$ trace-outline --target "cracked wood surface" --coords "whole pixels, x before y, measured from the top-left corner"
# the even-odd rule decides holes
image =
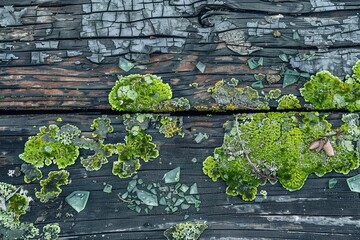
[[[199,213],[192,208],[172,214],[167,214],[161,206],[154,209],[148,214],[138,214],[128,209],[125,203],[120,202],[117,196],[119,192],[124,193],[130,179],[120,179],[111,174],[112,161],[117,157],[113,157],[100,171],[86,172],[79,162],[68,168],[71,178],[71,184],[62,187],[63,191],[53,203],[41,204],[38,200],[31,204],[31,212],[24,215],[23,220],[34,221],[43,214],[47,213],[45,222],[36,223],[40,227],[47,223],[59,222],[61,229],[61,239],[162,239],[163,230],[176,223],[183,221],[184,214],[189,213],[189,220],[208,220],[209,228],[203,234],[201,239],[241,239],[245,240],[260,239],[270,240],[277,239],[342,239],[346,240],[357,239],[360,227],[359,194],[349,191],[345,178],[358,174],[360,170],[352,171],[348,176],[330,173],[321,178],[311,174],[303,187],[300,191],[288,192],[278,184],[273,185],[269,184],[259,188],[269,192],[266,200],[259,194],[254,202],[245,202],[236,197],[230,197],[225,194],[226,184],[221,181],[213,182],[202,173],[202,160],[212,153],[214,148],[221,145],[223,140],[222,124],[227,120],[233,120],[232,115],[215,115],[211,117],[205,116],[185,116],[183,129],[187,132],[184,138],[177,136],[168,140],[155,129],[150,128],[148,132],[152,136],[160,151],[160,157],[148,163],[144,163],[138,175],[146,182],[160,182],[164,173],[177,166],[181,166],[181,182],[189,184],[197,182],[202,203]],[[1,180],[17,185],[22,185],[29,190],[31,196],[34,196],[34,188],[39,188],[38,183],[24,184],[22,177],[6,177],[9,169],[13,169],[21,164],[18,154],[22,152],[27,137],[36,134],[38,130],[32,126],[54,124],[60,115],[5,115],[0,117],[0,144],[2,148],[0,171]],[[61,210],[57,210],[66,196],[75,190],[87,190],[91,192],[88,204],[85,210],[77,214],[71,207],[64,203]],[[95,113],[91,114],[69,114],[63,117],[62,124],[70,123],[80,127],[82,131],[88,131],[92,120],[102,115]],[[126,133],[119,115],[109,115],[115,130],[109,137],[108,141],[113,143],[121,141]],[[211,137],[199,144],[194,143],[194,134],[200,132],[207,133]],[[339,127],[341,114],[331,114],[328,118],[334,127]],[[102,192],[104,182],[113,185],[113,192],[109,194]],[[339,181],[334,189],[328,189],[328,180],[335,177]],[[44,176],[55,167],[44,168]],[[196,158],[197,162],[193,163],[192,158]]]
[[[162,77],[165,82],[171,85],[174,97],[185,97],[189,99],[193,110],[200,106],[210,107],[214,102],[207,90],[221,79],[239,78],[241,87],[255,83],[254,74],[259,73],[276,75],[287,68],[313,73],[325,69],[340,77],[351,73],[351,67],[360,56],[359,44],[360,40],[359,12],[360,1],[348,0],[262,0],[158,0],[0,0],[0,110],[18,111],[18,115],[0,115],[0,180],[19,185],[24,184],[22,178],[7,178],[8,169],[13,169],[21,163],[18,157],[28,136],[36,134],[38,126],[56,122],[57,117],[62,117],[64,123],[71,123],[87,131],[93,119],[102,115],[98,112],[109,112],[108,94],[118,76],[134,73],[151,73]],[[224,240],[317,239],[356,240],[360,231],[359,194],[349,192],[345,178],[358,174],[358,169],[347,176],[331,173],[321,178],[311,175],[301,191],[287,192],[279,184],[262,187],[269,192],[266,200],[259,196],[255,202],[248,203],[225,194],[225,184],[220,181],[214,183],[201,172],[202,160],[222,144],[223,136],[222,124],[233,117],[229,114],[211,116],[188,116],[184,113],[185,138],[164,139],[155,129],[149,130],[160,151],[160,158],[142,166],[139,176],[145,180],[160,181],[165,172],[177,166],[182,166],[182,180],[186,183],[198,182],[202,205],[200,212],[190,211],[190,220],[207,220],[210,228],[204,232],[202,239]],[[64,187],[61,195],[54,203],[42,205],[37,202],[32,205],[31,212],[24,216],[24,220],[33,221],[43,213],[48,212],[46,221],[37,225],[55,222],[60,222],[62,239],[161,239],[164,230],[172,224],[183,221],[183,215],[166,214],[164,210],[159,208],[147,215],[133,213],[115,195],[124,191],[129,180],[123,180],[111,175],[111,161],[98,172],[85,172],[79,163],[69,168],[72,184]],[[61,201],[71,192],[78,189],[92,191],[87,209],[78,214],[64,203],[61,218],[55,218]],[[124,128],[116,118],[119,114],[110,115],[117,133],[109,139],[113,142],[121,142],[125,135]],[[135,63],[137,67],[126,73],[117,67],[120,55]],[[282,89],[282,94],[295,94],[304,103],[298,90],[307,79],[301,79],[297,84]],[[94,111],[86,114],[44,115],[41,110]],[[245,63],[251,57],[263,57],[265,66],[252,70]],[[208,133],[211,137],[199,145],[193,141],[196,132]],[[264,81],[264,93],[282,86],[282,81],[271,85]],[[112,194],[108,195],[102,192],[104,181],[114,186]],[[335,176],[339,181],[335,189],[327,189],[328,180]],[[334,126],[339,125],[341,116],[334,114],[329,117]],[[201,73],[195,66],[198,60],[206,64],[205,72]],[[290,63],[284,63],[278,57],[282,52],[290,56]],[[37,183],[24,186],[33,194]],[[300,40],[293,40],[294,31],[300,34]],[[282,35],[276,38],[272,35],[276,29]],[[193,82],[199,83],[199,88],[188,87]],[[39,111],[32,115],[25,115],[26,111]],[[74,213],[73,217],[67,217],[65,212]],[[193,157],[198,159],[197,163],[190,162]]]
[[[77,109],[110,110],[107,95],[116,80],[116,75],[124,75],[134,73],[152,73],[161,76],[165,82],[170,83],[176,97],[188,97],[194,111],[201,106],[209,107],[215,102],[205,90],[223,78],[227,79],[234,77],[241,80],[240,86],[250,85],[255,82],[254,74],[259,73],[277,75],[287,68],[313,73],[325,69],[340,77],[351,73],[351,67],[360,56],[359,1],[331,1],[327,0],[279,1],[244,1],[191,0],[165,1],[135,0],[128,1],[116,0],[17,0],[11,1],[1,0],[0,5],[0,90],[0,110],[66,110]],[[126,73],[117,67],[119,56],[123,56],[136,64],[135,68]],[[264,66],[253,70],[246,65],[247,59],[253,56],[264,57]],[[283,94],[300,95],[298,90],[307,79],[301,79],[297,84],[283,89]],[[264,79],[264,93],[276,88],[281,88],[282,80],[274,84],[270,84]],[[205,73],[201,73],[195,66],[199,60],[206,65]],[[290,56],[290,63],[284,63],[277,56],[284,53]],[[197,82],[200,88],[190,88],[189,83]],[[279,31],[282,35],[276,39],[273,35],[273,31]],[[299,34],[300,40],[293,40],[294,31]]]

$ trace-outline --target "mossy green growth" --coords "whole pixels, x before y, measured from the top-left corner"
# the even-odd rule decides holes
[[[268,97],[271,99],[278,99],[281,95],[281,89],[272,89],[274,90],[270,90],[269,93]]]
[[[240,195],[243,200],[250,201],[254,200],[257,193],[258,186],[264,184],[268,181],[272,183],[279,181],[288,191],[300,190],[309,174],[314,173],[319,176],[333,170],[345,174],[359,166],[359,152],[355,151],[356,143],[354,139],[347,143],[350,147],[345,149],[337,139],[337,134],[333,134],[330,123],[325,120],[326,115],[321,116],[316,112],[297,113],[293,112],[282,113],[278,112],[266,113],[246,114],[238,115],[233,123],[227,123],[225,127],[228,131],[225,133],[223,145],[215,149],[213,156],[209,156],[203,163],[203,172],[215,182],[219,177],[227,183],[226,194],[233,196]],[[330,157],[323,151],[318,152],[309,150],[310,144],[316,140],[324,137],[328,138],[335,150],[335,155]],[[344,137],[350,135],[344,131]],[[346,124],[341,128],[346,128]]]
[[[354,81],[353,79],[349,79],[344,82],[337,77],[333,76],[330,72],[326,71],[322,71],[311,77],[311,80],[305,83],[303,88],[299,90],[306,101],[309,102],[317,109],[346,109],[352,112],[360,110],[360,81]],[[358,72],[357,69],[359,68],[357,63],[354,68],[356,72],[353,76],[356,76]]]
[[[29,202],[30,198],[27,195],[27,191],[20,189],[13,185],[2,182],[0,182],[0,226],[3,226],[5,228],[14,229],[18,227],[20,223],[20,217],[28,211],[29,207]]]
[[[258,91],[248,86],[241,88],[236,87],[239,81],[236,79],[232,79],[228,80],[221,80],[216,83],[214,87],[209,88],[207,91],[211,93],[211,97],[215,100],[216,104],[213,109],[225,108],[223,110],[248,109],[257,109],[268,110],[269,106],[268,101],[263,97],[259,96]]]
[[[164,236],[169,240],[196,240],[200,237],[204,230],[208,227],[206,222],[196,221],[193,222],[191,221],[187,222],[185,222],[177,224],[173,226],[172,226],[164,232]]]
[[[92,131],[93,129],[93,134],[92,132],[93,137],[101,139],[105,139],[109,133],[112,133],[114,129],[113,128],[111,125],[111,120],[108,118],[98,118],[94,119],[92,124],[91,127]]]
[[[66,185],[69,183],[68,177],[69,179],[69,172],[65,170],[60,170],[62,171],[52,171],[48,174],[48,178],[40,181],[41,188],[40,191],[35,192],[35,196],[40,199],[40,201],[45,203],[57,197],[62,191],[59,186]]]
[[[278,104],[277,109],[280,110],[290,110],[301,109],[301,107],[300,103],[298,99],[295,95],[291,94],[290,94],[282,96],[278,101]]]
[[[75,137],[80,135],[80,133],[76,127],[69,125],[65,125],[61,128],[55,125],[49,125],[49,127],[44,126],[39,128],[39,133],[35,136],[30,136],[28,140],[25,144],[24,153],[20,154],[19,157],[26,162],[31,164],[38,168],[40,168],[45,165],[49,165],[53,163],[57,164],[58,168],[62,169],[66,167],[75,163],[75,161],[79,155],[79,148],[76,146],[69,143]]]
[[[144,161],[144,162],[148,162],[151,158],[155,158],[159,156],[159,152],[156,148],[155,144],[151,142],[152,138],[151,135],[146,134],[145,131],[135,124],[130,130],[128,135],[125,138],[125,144],[117,144],[116,149],[118,156],[118,160],[113,163],[112,173],[122,178],[126,178],[131,176],[135,174],[140,167],[140,159]]]
[[[24,174],[24,181],[27,183],[29,183],[33,181],[38,180],[42,178],[42,173],[40,169],[31,164],[29,164],[23,163],[21,166],[21,172],[25,173]]]
[[[360,84],[360,60],[358,60],[352,68],[353,72],[353,76]]]
[[[160,129],[159,127],[159,132],[163,134],[166,138],[170,138],[176,135],[181,135],[179,136],[184,137],[185,133],[182,130],[182,119],[181,117],[171,116],[162,116],[160,121],[161,125]]]
[[[54,240],[58,239],[59,235],[61,230],[58,224],[48,224],[43,227],[43,231],[42,235],[40,239],[43,240]]]
[[[112,89],[109,95],[109,102],[113,109],[121,111],[136,112],[150,111],[157,112],[181,110],[188,110],[190,107],[188,100],[184,98],[178,99],[172,99],[172,92],[169,84],[163,83],[161,78],[155,75],[148,74],[144,75],[136,74],[132,74],[120,78]]]

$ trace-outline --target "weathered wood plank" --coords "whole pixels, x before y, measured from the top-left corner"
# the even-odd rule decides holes
[[[260,194],[254,202],[245,202],[235,197],[230,197],[225,194],[225,184],[221,181],[213,182],[202,173],[202,161],[206,156],[211,155],[214,148],[221,145],[223,140],[222,124],[234,117],[227,115],[216,115],[212,116],[185,116],[183,129],[187,132],[184,138],[178,137],[166,139],[154,129],[148,129],[160,151],[159,158],[143,165],[138,175],[146,182],[160,182],[164,172],[181,165],[182,170],[181,181],[189,185],[194,182],[198,184],[202,205],[199,213],[189,208],[190,219],[207,220],[210,228],[204,232],[203,239],[324,239],[328,238],[341,239],[356,239],[360,226],[358,220],[360,216],[358,209],[359,195],[350,191],[346,183],[346,178],[358,174],[359,170],[353,171],[347,176],[330,173],[321,178],[311,175],[301,190],[293,192],[286,191],[278,184],[260,187],[269,193],[266,200]],[[31,212],[24,216],[24,220],[33,221],[46,211],[47,217],[44,223],[38,223],[39,226],[52,222],[58,222],[62,228],[61,239],[144,239],[144,235],[149,239],[162,239],[163,230],[175,223],[182,221],[185,211],[178,214],[167,214],[162,207],[156,208],[148,214],[137,214],[131,211],[117,198],[116,194],[125,191],[129,179],[119,179],[111,174],[112,159],[98,172],[87,172],[81,167],[79,162],[67,168],[71,175],[71,184],[62,188],[63,192],[55,202],[42,204],[37,201],[31,204]],[[44,115],[0,115],[0,146],[2,146],[2,155],[0,167],[0,181],[4,181],[17,185],[22,185],[34,195],[33,188],[39,188],[38,183],[24,185],[21,177],[7,177],[8,170],[20,165],[22,161],[17,157],[22,150],[27,137],[37,133],[37,126],[55,124],[58,117],[62,117],[63,121],[61,124],[70,123],[80,127],[82,131],[88,131],[92,120],[101,115],[97,113],[92,114]],[[62,200],[74,190],[87,190],[92,192],[87,207],[82,213],[77,213],[64,202],[62,210],[57,210]],[[109,115],[116,131],[108,137],[109,142],[121,142],[126,134],[120,115]],[[209,139],[199,144],[194,143],[194,134],[200,132],[210,134]],[[330,114],[329,119],[335,128],[341,124],[340,114]],[[102,192],[104,182],[114,185],[110,195]],[[328,180],[334,177],[338,179],[338,183],[334,189],[328,189]],[[43,171],[45,175],[56,168],[50,167]],[[190,161],[195,157],[197,162]]]
[[[257,73],[270,74],[279,74],[285,68],[295,68],[312,73],[324,69],[332,71],[335,75],[342,76],[351,72],[351,66],[360,56],[358,47],[360,35],[358,11],[360,7],[359,1],[338,1],[334,2],[322,0],[300,1],[238,1],[228,0],[221,3],[214,1],[177,1],[151,2],[135,1],[131,4],[120,0],[102,1],[86,0],[72,1],[13,1],[14,9],[1,7],[4,16],[0,21],[2,28],[0,32],[0,73],[2,80],[0,84],[0,110],[87,109],[110,110],[106,96],[116,79],[115,74],[123,75],[133,73],[152,73],[163,77],[164,81],[171,83],[176,97],[188,97],[194,110],[199,106],[209,107],[212,101],[206,89],[222,78],[236,77],[242,80],[241,86],[251,85],[255,81],[253,74]],[[116,67],[119,56],[123,56],[137,64],[136,68],[127,73]],[[251,71],[246,64],[250,54],[256,57],[264,57],[264,66]],[[282,90],[284,94],[291,93],[299,97],[298,90],[307,79],[303,79],[295,85]],[[264,92],[280,87],[282,82],[271,85],[265,80]],[[198,60],[206,64],[205,73],[200,73],[195,66]],[[290,63],[283,63],[278,57],[282,52],[290,56]],[[197,89],[188,87],[191,82],[197,82],[201,87]],[[301,40],[294,40],[292,35],[295,31],[299,33]],[[276,38],[272,35],[274,31],[279,31],[281,36]],[[5,17],[17,13],[16,18],[12,19]],[[305,60],[303,56],[311,56]],[[262,49],[252,53],[256,49]]]

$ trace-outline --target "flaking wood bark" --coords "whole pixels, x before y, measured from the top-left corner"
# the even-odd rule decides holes
[[[357,47],[359,43],[359,18],[357,14],[360,4],[356,1],[339,1],[333,2],[326,0],[296,1],[196,1],[188,0],[155,2],[108,0],[58,1],[12,1],[12,7],[5,1],[0,6],[1,23],[0,40],[1,91],[0,108],[5,110],[78,109],[109,109],[107,102],[107,95],[117,76],[133,73],[151,73],[163,77],[164,81],[171,83],[175,95],[188,97],[193,107],[201,105],[209,106],[212,101],[206,89],[214,84],[218,79],[235,77],[241,80],[241,86],[251,85],[255,80],[253,74],[257,73],[270,74],[279,74],[285,68],[295,68],[312,74],[320,70],[325,69],[340,77],[351,73],[351,66],[360,55]],[[127,73],[117,67],[119,55],[136,63],[137,67]],[[253,70],[249,69],[245,62],[252,56],[264,58],[264,66]],[[299,97],[298,89],[304,84],[304,79],[293,86],[283,89],[283,94],[291,93]],[[270,84],[264,80],[264,92],[281,87],[281,81],[277,84]],[[195,66],[199,60],[206,65],[205,73],[201,73]],[[284,63],[278,57],[282,52],[290,56],[290,63]],[[189,83],[197,82],[201,88],[190,88]],[[293,32],[299,33],[301,40],[293,40]],[[280,31],[280,37],[273,37],[273,31]]]

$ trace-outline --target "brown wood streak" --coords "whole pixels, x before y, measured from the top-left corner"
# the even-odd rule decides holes
[[[324,239],[332,236],[338,239],[357,239],[358,223],[355,219],[360,217],[358,210],[359,195],[349,191],[345,181],[348,176],[330,173],[321,178],[311,175],[302,190],[289,193],[278,184],[260,187],[268,192],[268,198],[264,199],[259,195],[255,202],[243,202],[239,198],[225,196],[225,184],[221,181],[213,182],[201,172],[202,160],[212,153],[214,148],[221,145],[223,135],[222,124],[227,120],[232,120],[234,116],[184,116],[184,128],[190,131],[184,138],[178,137],[166,139],[154,129],[148,130],[159,147],[161,162],[157,159],[142,166],[138,176],[146,182],[160,182],[164,172],[180,165],[182,170],[181,181],[190,184],[197,182],[201,196],[202,204],[201,211],[189,210],[190,219],[200,219],[208,221],[210,228],[203,234],[203,239],[227,237],[251,239],[257,238],[270,239],[313,239]],[[160,206],[148,214],[137,214],[127,209],[126,205],[118,200],[117,193],[124,192],[129,180],[117,178],[111,174],[112,159],[98,172],[86,172],[78,163],[68,168],[72,180],[71,184],[63,188],[63,192],[55,202],[46,204],[46,208],[37,201],[32,203],[31,210],[23,219],[33,221],[46,210],[48,218],[41,225],[52,222],[59,222],[62,229],[61,235],[64,239],[72,237],[83,239],[94,239],[103,235],[111,239],[142,239],[145,235],[150,239],[161,239],[162,231],[174,223],[182,221],[183,214],[166,214]],[[21,163],[18,157],[28,136],[36,134],[40,125],[57,124],[56,120],[60,115],[45,115],[20,115],[16,116],[6,115],[0,116],[0,145],[3,151],[0,161],[0,176],[6,176],[8,170],[13,169]],[[78,215],[65,202],[61,211],[57,209],[64,197],[73,191],[78,189],[91,191],[90,200],[85,210]],[[62,124],[71,123],[86,131],[94,118],[101,116],[96,114],[69,114],[63,116]],[[125,135],[125,129],[117,115],[110,115],[115,130],[108,142],[121,142]],[[10,177],[5,181],[17,185],[23,185],[33,195],[33,187],[38,188],[38,183],[24,184],[22,178]],[[208,133],[210,138],[199,144],[194,144],[194,134],[199,132]],[[113,185],[113,191],[110,195],[102,192],[103,181]],[[339,181],[335,189],[327,189],[328,180],[335,176]],[[340,114],[331,114],[328,118],[336,127],[339,123]],[[44,175],[52,168],[44,168]],[[199,160],[195,163],[190,160],[194,157]],[[66,213],[73,213],[74,217],[66,216]],[[58,212],[62,213],[60,217],[55,217]],[[355,175],[356,171],[349,175]]]

